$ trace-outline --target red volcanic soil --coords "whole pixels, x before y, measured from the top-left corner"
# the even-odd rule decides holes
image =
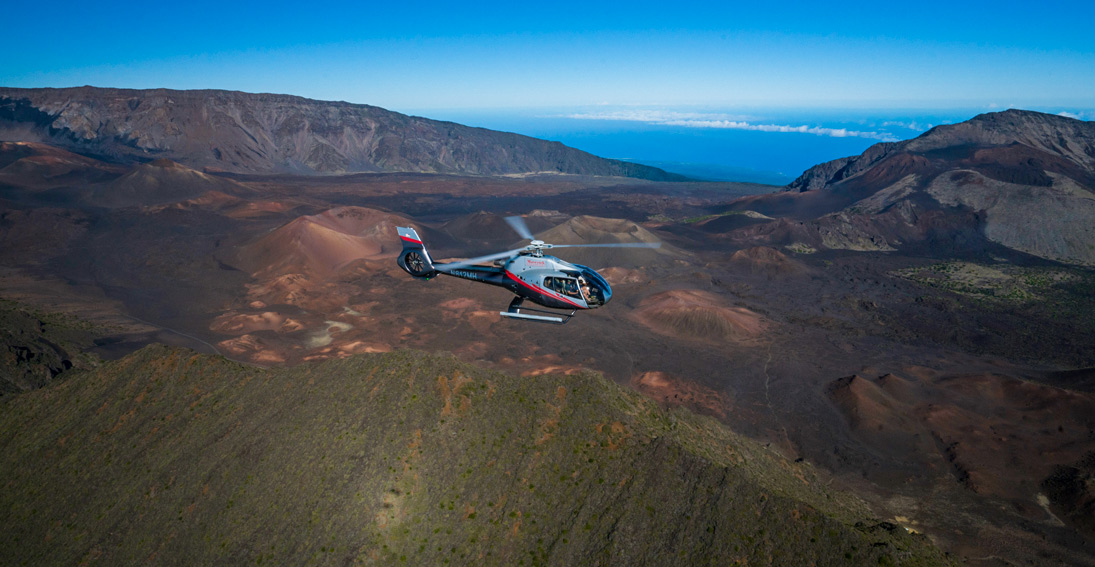
[[[631,316],[651,329],[663,334],[686,339],[697,339],[720,342],[725,341],[738,342],[758,338],[772,324],[761,316],[743,307],[727,307],[719,297],[711,293],[697,290],[673,290],[653,295],[643,300]]]
[[[244,334],[262,330],[281,332],[292,332],[303,328],[302,323],[283,314],[269,311],[258,313],[239,313],[234,311],[223,314],[215,319],[210,326],[210,330],[222,334]]]
[[[103,162],[44,144],[29,142],[0,142],[0,181],[26,187],[50,187],[79,182],[94,182],[118,176],[126,172],[124,167]]]
[[[396,226],[411,223],[406,218],[363,207],[339,207],[319,214],[300,217],[253,242],[242,247],[237,256],[240,264],[260,278],[290,274],[303,274],[323,279],[333,274],[340,268],[355,260],[366,259],[370,260],[393,257],[402,249],[396,237]]]
[[[168,209],[210,211],[234,219],[249,219],[280,215],[300,206],[293,202],[256,200],[248,200],[216,190],[211,190],[192,198],[165,204],[145,206],[143,210],[147,213],[155,213]]]
[[[905,462],[920,461],[926,470],[941,466],[966,489],[978,494],[1027,501],[1030,510],[1037,510],[1038,484],[1050,475],[1055,466],[1074,463],[1092,448],[1090,437],[1095,427],[1095,394],[1066,390],[1007,376],[991,374],[940,376],[933,372],[912,370],[909,379],[889,374],[874,379],[855,376],[839,379],[828,386],[827,393],[844,416],[856,437],[877,452]]]
[[[728,394],[708,388],[693,381],[687,380],[659,371],[648,371],[632,378],[631,385],[649,397],[669,407],[683,406],[695,411],[723,419],[732,408],[732,401]]]
[[[1095,188],[1095,175],[1074,162],[1059,155],[1055,155],[1019,144],[1008,145],[1010,146],[982,148],[976,150],[959,163],[994,179],[1008,183],[1038,186],[1049,186],[1053,184],[1053,179],[1046,172],[1063,174],[1089,188]]]
[[[443,230],[455,238],[470,241],[507,241],[512,242],[517,241],[520,237],[507,223],[502,215],[482,211],[457,218],[444,224]]]
[[[913,414],[919,400],[909,392],[911,385],[909,381],[891,374],[875,379],[854,375],[834,381],[827,387],[827,393],[846,420],[849,427],[859,439],[869,446],[889,451],[896,455],[917,455],[938,469],[945,466],[935,458],[936,448],[933,438]]]
[[[737,251],[731,256],[730,261],[735,270],[747,271],[756,274],[762,274],[771,277],[781,277],[802,275],[808,273],[808,269],[802,264],[789,258],[781,252],[773,248],[762,246],[758,246]]]
[[[219,342],[217,345],[220,350],[230,356],[242,359],[247,359],[256,364],[265,365],[280,364],[285,363],[286,359],[280,350],[268,344],[256,335],[246,334]]]
[[[865,172],[861,177],[857,178],[853,187],[838,192],[846,193],[858,198],[863,198],[880,188],[888,187],[911,174],[924,174],[931,170],[931,162],[923,156],[903,152],[886,157],[877,164]]]
[[[644,271],[617,267],[610,267],[599,270],[599,272],[612,286],[624,284],[641,283],[649,280]]]
[[[633,222],[623,219],[614,219],[583,215],[574,218],[543,233],[539,237],[547,242],[558,244],[628,243],[651,243],[661,241],[657,236]]]
[[[287,212],[295,208],[296,204],[277,201],[245,201],[236,206],[225,210],[222,214],[229,217],[243,219],[261,217],[271,215],[275,215]]]
[[[122,207],[137,205],[152,205],[177,202],[197,198],[206,193],[213,191],[229,195],[246,196],[251,194],[252,190],[234,181],[200,172],[166,159],[160,159],[136,166],[121,177],[94,187],[92,199],[97,206]]]

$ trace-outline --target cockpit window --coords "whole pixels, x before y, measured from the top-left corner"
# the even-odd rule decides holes
[[[544,281],[544,287],[564,295],[578,298],[582,298],[577,279],[572,278],[547,276]]]
[[[580,270],[569,270],[564,273],[574,277],[548,276],[543,279],[543,287],[563,295],[584,300],[589,307],[596,307],[602,305],[608,301],[612,293],[610,286],[600,275],[588,267],[575,265]]]
[[[594,307],[602,305],[608,301],[612,294],[611,289],[607,282],[598,274],[590,268],[583,266],[578,266],[581,270],[578,280],[582,293],[590,307]]]

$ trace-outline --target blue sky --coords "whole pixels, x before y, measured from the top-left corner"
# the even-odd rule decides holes
[[[1092,3],[973,2],[723,3],[524,3],[512,2],[450,2],[368,3],[200,2],[184,4],[140,2],[50,3],[47,14],[41,4],[14,1],[5,7],[6,60],[0,67],[0,84],[11,86],[75,86],[216,88],[297,94],[313,98],[367,103],[394,109],[563,107],[567,106],[858,107],[940,108],[958,106],[1095,107],[1095,8]]]
[[[612,158],[661,159],[656,147],[667,140],[649,133],[709,131],[707,140],[739,140],[719,152],[736,154],[748,140],[826,139],[830,149],[763,169],[795,172],[800,162],[855,153],[878,141],[913,137],[934,124],[962,120],[981,112],[1017,107],[1095,120],[1095,3],[1091,2],[949,2],[630,2],[612,3],[452,2],[356,3],[220,2],[167,3],[149,2],[9,2],[4,9],[7,52],[0,66],[0,85],[18,87],[69,86],[210,88],[294,94],[311,98],[371,104],[393,110],[557,139]],[[648,135],[650,149],[638,150],[630,137]],[[618,144],[605,144],[602,132],[611,132]],[[731,165],[753,164],[747,155]]]

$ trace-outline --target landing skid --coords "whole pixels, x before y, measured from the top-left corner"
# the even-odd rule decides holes
[[[542,310],[530,308],[524,308],[522,311],[547,314],[553,316],[537,315],[522,312],[521,305],[524,299],[520,297],[515,297],[511,302],[507,311],[498,313],[504,317],[539,322],[555,324],[566,324],[574,315],[577,310],[573,310],[568,314],[564,316],[555,316],[556,312]]]

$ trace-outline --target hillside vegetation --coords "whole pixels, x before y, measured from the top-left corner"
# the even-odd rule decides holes
[[[595,374],[518,378],[483,370],[448,357],[407,351],[351,358],[278,370],[253,368],[180,349],[154,345],[67,381],[9,399],[0,415],[0,470],[6,471],[0,496],[0,565],[237,564],[470,564],[755,565],[940,564],[944,559],[926,540],[891,524],[870,520],[858,501],[820,486],[807,465],[789,463],[711,420],[681,411],[663,411],[654,403]]]

